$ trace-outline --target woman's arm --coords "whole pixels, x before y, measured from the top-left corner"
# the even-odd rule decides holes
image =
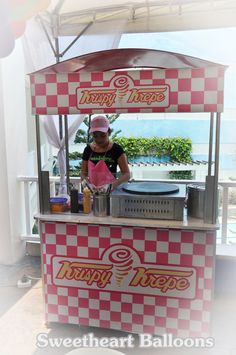
[[[118,179],[115,180],[112,184],[113,189],[120,185],[120,184],[129,180],[130,178],[130,173],[126,156],[123,152],[117,161],[120,169],[121,175]]]
[[[88,161],[84,160],[82,160],[81,169],[81,181],[88,178]]]

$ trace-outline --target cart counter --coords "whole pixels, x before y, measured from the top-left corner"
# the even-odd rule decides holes
[[[64,214],[36,215],[39,222],[42,248],[43,277],[46,317],[46,322],[59,322],[108,328],[137,333],[148,333],[160,335],[167,333],[182,337],[193,336],[210,336],[210,316],[213,293],[213,285],[216,233],[218,225],[206,224],[197,219],[186,218],[182,221],[170,221],[105,217],[96,217],[92,215]]]

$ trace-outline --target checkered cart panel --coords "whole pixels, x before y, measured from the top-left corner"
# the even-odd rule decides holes
[[[131,227],[41,222],[46,311],[46,319],[50,322],[60,322],[116,329],[137,333],[148,333],[160,335],[167,332],[180,337],[195,336],[210,336],[210,316],[213,287],[213,278],[215,239],[214,232],[177,230]],[[132,251],[133,268],[141,273],[144,267],[152,270],[158,266],[162,273],[177,272],[184,272],[194,270],[196,278],[196,284],[192,294],[186,293],[184,298],[170,289],[162,294],[155,294],[155,289],[150,293],[141,290],[135,293],[129,288],[128,283],[120,292],[118,286],[113,288],[112,279],[107,285],[109,290],[91,286],[83,287],[83,283],[78,287],[70,279],[70,274],[66,273],[66,284],[55,284],[53,269],[55,260],[63,260],[65,271],[69,262],[76,266],[75,262],[78,261],[86,264],[94,262],[100,263],[100,268],[105,267],[110,255],[124,257],[120,253],[122,247],[127,252]],[[120,273],[130,273],[119,266]],[[127,257],[125,262],[129,263]],[[110,249],[112,253],[108,253]]]
[[[73,73],[43,74],[37,73],[31,75],[31,97],[33,114],[73,114],[80,113],[84,114],[105,113],[133,113],[138,112],[142,113],[163,112],[223,112],[223,105],[224,69],[217,67],[206,67],[208,68],[182,69],[176,69],[114,72],[114,71],[86,73]]]

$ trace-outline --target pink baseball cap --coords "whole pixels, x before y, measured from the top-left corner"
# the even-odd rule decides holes
[[[109,120],[104,116],[95,116],[91,121],[90,128],[89,132],[92,133],[96,131],[102,132],[106,133],[108,131],[109,127]]]

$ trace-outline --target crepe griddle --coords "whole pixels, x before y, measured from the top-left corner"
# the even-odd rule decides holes
[[[151,182],[136,182],[126,183],[126,184],[122,186],[123,191],[127,192],[128,193],[140,195],[162,195],[171,194],[179,192],[179,189],[177,185],[167,183],[153,182],[149,181]]]

